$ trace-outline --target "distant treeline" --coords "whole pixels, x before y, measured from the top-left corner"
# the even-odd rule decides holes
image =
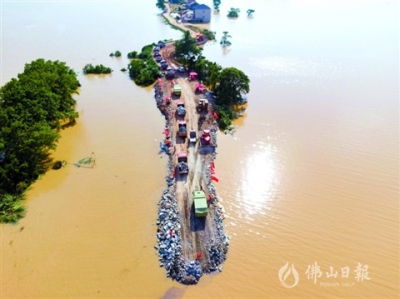
[[[112,72],[113,71],[112,69],[101,64],[99,65],[94,66],[91,64],[87,64],[83,69],[83,73],[86,74],[108,74]]]
[[[60,137],[59,130],[66,124],[75,122],[79,114],[75,110],[76,101],[71,96],[80,85],[76,77],[76,73],[63,62],[40,59],[25,65],[24,72],[0,88],[0,222],[7,223],[14,223],[25,214],[25,209],[22,203],[26,189],[49,168],[51,161],[48,150],[55,150],[57,141]]]

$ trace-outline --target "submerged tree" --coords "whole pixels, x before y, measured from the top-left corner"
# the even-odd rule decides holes
[[[22,203],[23,195],[27,187],[48,169],[51,159],[48,151],[56,149],[56,143],[60,136],[58,132],[65,124],[74,122],[78,115],[75,109],[76,102],[71,96],[80,85],[76,77],[76,73],[62,62],[39,59],[25,65],[24,72],[0,88],[0,222],[15,223],[26,213]]]
[[[163,10],[167,9],[166,8],[165,1],[163,0],[157,0],[156,6],[160,9]]]
[[[135,51],[130,52],[128,55],[129,58],[132,58],[132,60],[129,64],[127,70],[128,68],[130,78],[133,79],[136,84],[142,86],[148,86],[152,84],[159,78],[161,74],[160,75],[159,67],[155,61],[152,56],[152,51],[156,44],[155,43],[144,46],[139,54]]]
[[[233,37],[229,35],[227,31],[224,31],[223,34],[223,36],[222,36],[220,44],[222,45],[222,47],[230,46],[231,44],[231,42],[227,39]]]
[[[213,0],[213,5],[215,10],[218,11],[219,11],[219,7],[221,3],[221,0]]]
[[[231,18],[237,18],[239,15],[240,9],[238,8],[231,8],[230,11],[229,11],[227,16]]]
[[[138,53],[136,52],[138,51],[131,51],[133,52],[129,52],[127,55],[128,58],[132,59],[137,58]]]
[[[112,72],[113,71],[112,69],[101,64],[94,66],[92,64],[88,64],[83,68],[83,72],[86,76],[86,74],[108,74]]]
[[[252,16],[255,11],[256,10],[250,9],[249,10],[248,8],[247,13],[249,17]]]
[[[215,93],[217,97],[216,103],[219,105],[229,105],[227,106],[236,105],[242,103],[243,99],[243,95],[249,92],[249,85],[250,81],[248,77],[240,70],[233,67],[222,69],[218,79],[219,83],[215,90]]]

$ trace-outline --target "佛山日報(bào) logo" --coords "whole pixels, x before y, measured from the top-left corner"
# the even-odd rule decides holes
[[[278,277],[282,285],[286,288],[291,288],[295,287],[298,283],[299,281],[299,277],[298,273],[295,268],[293,264],[292,264],[290,268],[288,262],[279,270],[278,275]],[[286,284],[286,281],[291,274],[293,275],[294,279],[294,283],[290,285]]]

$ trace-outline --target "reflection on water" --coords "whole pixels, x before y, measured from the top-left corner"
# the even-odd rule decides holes
[[[241,185],[239,197],[243,199],[243,207],[246,212],[251,215],[260,212],[264,212],[267,203],[273,200],[279,180],[277,171],[275,151],[277,150],[271,146],[273,145],[259,141],[248,150],[248,155],[246,159],[245,164],[242,168]]]
[[[64,61],[78,72],[88,63],[101,63],[115,70],[111,76],[78,76],[82,86],[77,98],[80,115],[77,125],[64,131],[54,158],[74,162],[94,151],[96,155],[96,168],[79,170],[70,163],[61,170],[48,172],[27,195],[28,215],[16,226],[1,226],[1,298],[159,298],[164,297],[204,298],[399,298],[399,154],[398,1],[278,1],[240,0],[222,1],[221,13],[213,13],[210,28],[220,37],[226,29],[232,37],[232,46],[224,50],[218,42],[204,46],[204,56],[226,67],[235,66],[250,75],[251,87],[246,112],[233,123],[238,127],[234,136],[218,134],[216,169],[220,182],[215,184],[226,213],[226,231],[232,238],[227,260],[222,273],[202,278],[198,286],[183,287],[165,277],[165,270],[160,269],[154,249],[158,199],[165,185],[166,158],[158,154],[164,119],[156,109],[151,88],[138,88],[120,69],[128,64],[125,54],[152,42],[167,38],[178,38],[182,34],[163,24],[153,1],[138,0],[117,2],[2,2],[2,81],[8,81],[23,69],[24,64],[40,57]],[[328,288],[310,282],[304,274],[310,264],[316,262],[324,269],[368,264],[370,280],[362,283],[349,276],[355,287]],[[282,287],[277,272],[288,262],[295,265],[300,277],[299,285],[289,290]],[[226,19],[225,13],[231,6],[240,8],[243,14],[235,20]],[[117,50],[123,53],[120,59],[110,58],[108,54]],[[245,11],[250,8],[256,11],[253,18],[246,18]],[[212,7],[212,0],[203,1]]]
[[[304,78],[302,77],[313,78],[326,78],[335,79],[342,75],[343,71],[337,64],[333,64],[326,61],[318,62],[308,59],[307,60],[294,57],[272,56],[264,56],[266,57],[253,58],[255,57],[249,58],[249,64],[253,67],[251,75],[257,77],[279,76],[292,77],[297,77]]]

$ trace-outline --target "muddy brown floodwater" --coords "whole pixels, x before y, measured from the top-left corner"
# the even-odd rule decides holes
[[[215,186],[225,211],[224,230],[231,238],[228,255],[221,273],[202,276],[197,286],[184,286],[166,277],[165,268],[161,267],[155,249],[159,199],[165,188],[165,176],[168,165],[167,156],[158,154],[166,120],[155,105],[153,88],[138,88],[121,69],[129,63],[126,53],[166,38],[178,39],[182,35],[164,24],[153,1],[138,0],[119,2],[1,2],[2,36],[1,86],[22,71],[24,64],[38,58],[64,61],[79,73],[78,78],[82,86],[76,98],[80,115],[76,126],[64,130],[54,157],[69,162],[64,169],[49,172],[33,185],[26,202],[28,214],[17,226],[1,225],[1,249],[0,298],[164,298],[229,298],[399,298],[399,112],[398,1],[222,1],[219,14],[213,12],[209,29],[216,31],[218,41],[224,31],[230,31],[232,46],[224,51],[217,42],[204,45],[204,57],[225,67],[234,66],[244,71],[251,80],[248,106],[242,118],[235,122],[237,130],[233,137],[219,132],[215,171],[220,180]],[[109,76],[84,76],[80,71],[86,63],[104,64],[115,71]],[[96,166],[92,169],[77,168],[72,164],[92,153],[96,153]],[[225,17],[231,6],[241,8],[240,17],[234,20]],[[316,262],[323,274],[315,279],[306,273]],[[298,285],[286,289],[297,281],[291,271],[284,281],[286,263],[298,272]],[[357,278],[357,266],[368,267],[367,279]],[[109,58],[109,52],[122,51],[122,58]],[[247,17],[245,11],[250,8],[255,10],[254,17]],[[341,273],[347,266],[350,270],[347,277]],[[205,4],[212,6],[212,1],[204,0]]]

